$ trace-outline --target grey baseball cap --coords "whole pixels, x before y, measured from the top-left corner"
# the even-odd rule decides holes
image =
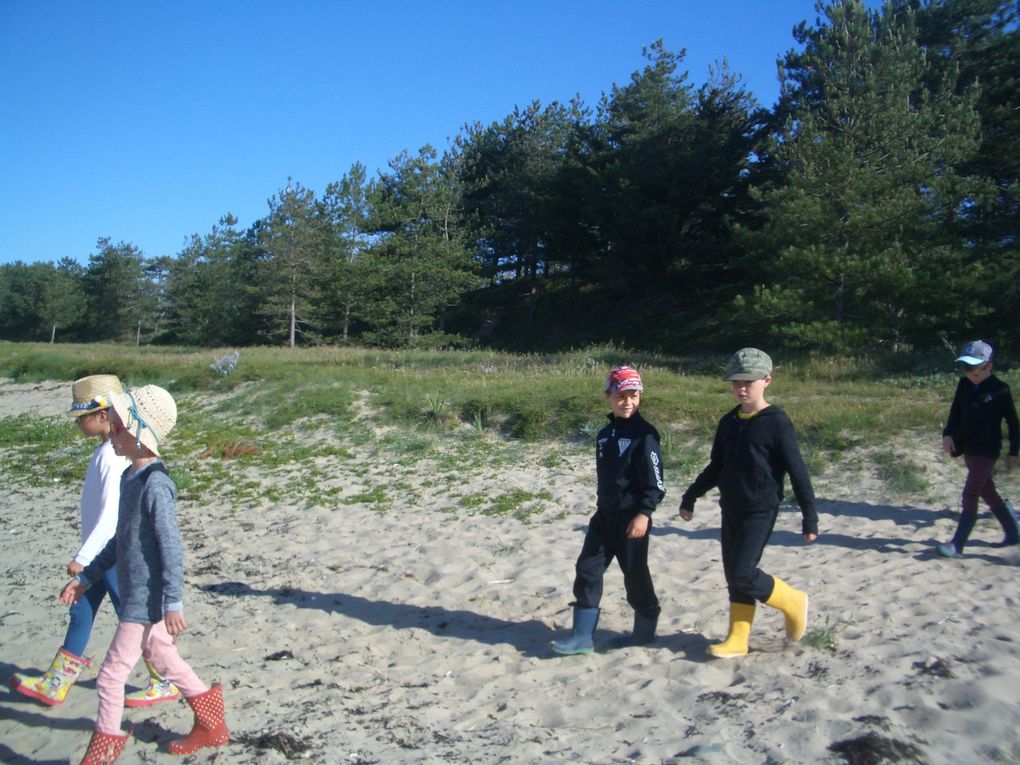
[[[993,354],[993,350],[991,346],[981,340],[977,340],[969,343],[964,346],[960,356],[955,360],[958,362],[973,365],[978,365],[986,363],[992,360]]]
[[[728,381],[753,381],[762,379],[773,372],[773,364],[771,359],[765,352],[751,347],[739,350],[731,357],[723,380]]]

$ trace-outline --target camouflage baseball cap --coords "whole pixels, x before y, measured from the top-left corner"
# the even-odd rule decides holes
[[[739,350],[731,357],[723,380],[728,381],[753,381],[762,379],[773,372],[773,364],[771,359],[765,352],[751,347]]]

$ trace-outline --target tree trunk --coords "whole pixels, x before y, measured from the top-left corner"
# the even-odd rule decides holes
[[[289,343],[291,348],[295,348],[296,338],[296,296],[292,291],[290,307],[290,320]]]

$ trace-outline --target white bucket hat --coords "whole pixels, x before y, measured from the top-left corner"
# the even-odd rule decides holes
[[[135,436],[136,442],[147,447],[152,453],[158,456],[160,444],[175,425],[177,417],[177,408],[171,393],[160,387],[153,384],[129,389],[125,392],[112,397],[112,406],[127,430]]]

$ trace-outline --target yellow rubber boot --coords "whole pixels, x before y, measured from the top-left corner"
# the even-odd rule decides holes
[[[729,634],[723,643],[710,645],[707,650],[712,655],[719,658],[728,658],[746,655],[748,651],[748,642],[752,623],[756,609],[755,604],[730,603],[730,621]]]
[[[13,690],[50,706],[55,706],[63,703],[69,690],[75,683],[82,672],[89,667],[91,660],[79,657],[60,647],[46,673],[40,677],[24,677],[17,675],[10,677],[9,684]]]
[[[766,604],[783,612],[785,619],[787,637],[788,641],[793,642],[799,641],[803,636],[806,630],[808,610],[808,597],[806,593],[791,587],[777,577],[774,577],[774,589]]]
[[[142,656],[149,675],[149,682],[146,688],[141,690],[132,692],[125,695],[124,705],[128,708],[150,706],[161,702],[174,701],[180,699],[180,693],[172,682],[162,677],[147,657]]]

